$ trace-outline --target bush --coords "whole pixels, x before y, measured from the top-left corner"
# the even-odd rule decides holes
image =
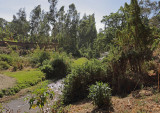
[[[38,49],[36,50],[35,50],[31,57],[31,62],[33,65],[34,66],[41,66],[43,62],[44,61],[50,59],[50,53],[46,51]]]
[[[42,52],[41,53],[39,57],[39,61],[42,66],[43,61],[50,59],[50,55],[49,52],[44,51]]]
[[[101,82],[96,82],[96,85],[91,85],[89,88],[89,93],[88,97],[94,102],[94,104],[98,106],[99,108],[104,107],[106,108],[107,106],[107,110],[111,105],[111,89],[108,84],[105,84]]]
[[[0,61],[0,70],[5,70],[9,68],[10,66],[7,62],[3,61]]]
[[[1,99],[4,95],[2,91],[0,91],[0,97]]]
[[[18,61],[13,63],[13,66],[12,71],[17,71],[18,69],[21,70],[24,68],[23,63],[23,62],[19,60],[19,63]]]
[[[71,75],[70,73],[64,81],[64,88],[62,92],[63,93],[62,98],[64,104],[69,104],[73,102],[75,102],[86,97],[87,97],[88,93],[89,93],[88,88],[89,85],[93,84],[97,81],[101,81],[105,80],[106,74],[103,66],[101,62],[97,60],[92,60],[87,62],[82,65],[77,66],[72,68]]]
[[[10,65],[12,65],[13,59],[11,55],[3,54],[1,54],[0,57],[0,61],[2,61],[6,62]]]
[[[46,78],[50,79],[57,78],[65,77],[67,74],[67,66],[63,59],[60,59],[58,58],[56,59],[52,61],[51,61],[49,65],[44,65],[41,70],[42,70],[42,72],[46,73]]]
[[[12,50],[18,50],[18,46],[16,45],[8,45],[8,48]]]

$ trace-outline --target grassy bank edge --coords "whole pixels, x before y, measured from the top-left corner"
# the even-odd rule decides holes
[[[32,86],[34,86],[41,82],[45,80],[44,72],[43,74],[40,70],[34,69],[30,69],[32,70],[26,70],[14,72],[5,72],[7,71],[2,72],[2,74],[7,76],[12,77],[16,79],[16,85],[10,88],[8,88],[0,90],[0,98],[4,97],[2,96],[7,96],[14,95],[20,91],[20,90],[31,87]]]

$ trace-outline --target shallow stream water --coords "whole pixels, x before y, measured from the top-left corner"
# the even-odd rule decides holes
[[[30,107],[27,99],[25,102],[25,98],[28,97],[32,96],[30,95],[32,94],[26,94],[26,95],[21,97],[14,100],[9,101],[8,103],[4,103],[3,106],[4,110],[2,111],[5,113],[26,113],[24,112],[29,113],[34,113],[39,112],[39,109],[38,108],[29,110],[29,106]],[[53,101],[52,102],[58,99],[58,96],[62,94],[61,90],[63,86],[62,84],[63,80],[61,80],[63,79],[59,80],[55,82],[48,85],[48,87],[52,89],[55,93],[55,97]]]

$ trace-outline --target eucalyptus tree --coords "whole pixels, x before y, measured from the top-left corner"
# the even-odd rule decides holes
[[[31,11],[30,16],[30,33],[31,37],[30,40],[32,42],[34,42],[38,41],[38,39],[40,28],[41,14],[42,10],[41,12],[41,6],[39,5],[37,6]]]
[[[66,16],[64,8],[64,6],[62,6],[57,13],[56,18],[57,21],[55,25],[54,31],[51,32],[55,35],[55,40],[57,40],[60,48],[61,46],[63,48],[64,43],[65,45],[65,39],[66,41],[65,36],[66,36],[65,33],[66,35],[65,30],[66,32],[65,27],[65,22]]]
[[[74,4],[70,4],[72,5],[69,5],[69,10],[67,12],[65,22],[65,39],[64,48],[67,52],[68,53],[72,53],[74,55],[78,55],[77,44],[77,37],[78,31],[79,17],[80,17],[78,12],[77,12],[76,8]]]
[[[16,37],[20,38],[17,40],[22,41],[22,40],[25,41],[25,38],[28,37],[29,27],[29,23],[26,18],[26,13],[24,8],[22,8],[18,10],[20,11],[15,15],[13,15],[13,19],[11,23],[10,24],[10,31],[13,32],[14,36],[14,38],[18,38]]]
[[[8,23],[5,19],[1,18],[0,19],[0,28],[5,29],[8,24]]]
[[[7,39],[11,39],[12,37],[12,33],[10,32],[9,25],[9,21],[8,23],[5,19],[1,18],[0,19],[0,40],[4,41],[2,40]]]
[[[49,14],[48,12],[49,16],[48,17],[50,25],[51,25],[51,31],[52,39],[54,39],[55,41],[57,31],[56,33],[56,25],[57,19],[56,21],[57,17],[57,5],[58,1],[56,0],[48,0],[48,1],[50,5],[49,10]]]
[[[86,13],[81,20],[80,21],[80,22],[78,30],[79,37],[77,38],[79,38],[78,41],[78,46],[79,48],[84,47],[88,48],[90,45],[92,48],[94,40],[97,38],[97,32],[95,22],[95,18],[94,14],[87,16],[86,17]]]
[[[44,43],[46,42],[50,42],[51,41],[50,37],[50,33],[51,27],[49,23],[49,19],[48,18],[49,14],[43,10],[41,14],[40,26],[39,33],[40,41]]]
[[[94,47],[93,49],[94,42],[97,37],[97,32],[95,22],[95,18],[94,14],[86,16],[86,13],[81,20],[80,19],[78,30],[78,47],[80,51],[81,55],[89,58],[93,57],[93,51]]]

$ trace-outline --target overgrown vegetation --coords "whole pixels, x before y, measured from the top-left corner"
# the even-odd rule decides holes
[[[8,22],[3,19],[0,19],[0,40],[11,40],[21,42],[58,43],[58,48],[56,53],[54,50],[47,50],[47,48],[40,49],[37,45],[37,49],[21,51],[17,46],[12,46],[8,45],[10,52],[8,53],[0,52],[0,70],[9,70],[17,72],[5,72],[6,75],[16,78],[18,84],[12,88],[0,90],[0,97],[17,93],[21,89],[32,86],[36,84],[45,78],[50,79],[64,78],[64,86],[60,103],[62,102],[66,105],[80,100],[85,98],[89,95],[93,102],[99,107],[107,106],[110,107],[111,93],[112,95],[125,96],[133,91],[142,87],[155,85],[157,81],[157,70],[159,67],[160,59],[159,52],[160,28],[159,24],[160,16],[160,6],[159,2],[147,0],[131,0],[130,4],[125,3],[125,5],[119,9],[116,13],[112,13],[103,17],[102,22],[104,25],[104,29],[102,29],[97,33],[95,22],[95,15],[84,15],[81,19],[74,3],[69,5],[69,9],[65,13],[64,6],[57,10],[57,0],[48,0],[50,7],[49,12],[42,11],[40,4],[32,10],[30,17],[30,21],[27,21],[26,14],[24,9],[20,9],[16,16],[14,15],[12,22]],[[39,106],[43,107],[48,95],[46,90],[42,90],[37,96],[30,101],[31,106]],[[29,66],[33,68],[39,68],[42,72],[38,70],[24,71],[17,71]],[[103,52],[108,54],[101,60],[97,60]],[[36,98],[38,103],[34,104]],[[55,108],[61,107],[59,104]],[[148,74],[150,70],[152,73]],[[156,97],[154,101],[157,101]]]
[[[45,112],[44,108],[45,104],[50,102],[50,99],[51,101],[54,97],[54,92],[49,89],[50,88],[44,87],[40,87],[42,88],[39,88],[33,92],[33,94],[31,98],[29,97],[30,98],[29,102],[30,108],[28,109],[39,107],[40,111],[41,112],[43,112],[41,113]],[[49,110],[45,111],[48,112],[48,111]]]
[[[30,60],[33,66],[37,67],[42,66],[43,61],[51,59],[50,58],[50,53],[46,51],[45,52],[42,48],[42,51],[38,46],[37,49],[35,49],[33,53],[30,54],[30,58],[32,58]]]
[[[77,101],[78,100],[85,98],[88,94],[88,89],[89,85],[93,84],[97,81],[104,81],[105,79],[106,74],[105,73],[105,69],[103,65],[102,65],[100,61],[96,60],[91,60],[93,61],[88,61],[81,65],[73,67],[71,73],[66,78],[64,82],[63,98],[63,102],[66,104]]]

